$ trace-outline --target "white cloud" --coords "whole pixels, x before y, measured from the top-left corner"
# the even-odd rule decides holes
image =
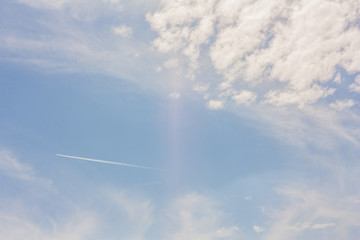
[[[221,100],[210,100],[207,105],[208,109],[213,110],[218,110],[223,109],[224,105],[224,102]]]
[[[9,19],[3,27],[4,33],[0,37],[0,48],[7,53],[1,55],[2,60],[19,64],[25,64],[38,69],[55,72],[76,72],[97,73],[109,75],[132,81],[140,82],[139,73],[149,77],[148,71],[151,64],[158,65],[155,61],[144,63],[144,53],[149,53],[149,44],[145,42],[151,37],[146,34],[139,39],[119,36],[130,36],[134,25],[138,26],[143,24],[144,16],[147,7],[154,7],[155,2],[137,1],[126,2],[115,0],[77,0],[71,1],[67,0],[51,1],[43,0],[37,1],[27,0],[18,1],[31,7],[24,7],[18,4],[14,5],[8,15]],[[128,18],[118,12],[125,7],[128,13],[134,17]],[[27,23],[25,27],[17,21],[19,17]],[[40,34],[24,34],[24,29],[35,32]],[[143,85],[152,86],[154,81],[148,84],[141,81]],[[138,11],[129,13],[133,9]],[[117,36],[115,32],[121,34]],[[4,4],[13,4],[9,2]]]
[[[138,197],[128,192],[122,192],[115,189],[108,189],[106,193],[108,203],[112,206],[114,211],[115,215],[123,215],[120,213],[125,213],[125,218],[117,217],[124,222],[122,223],[127,227],[123,229],[123,236],[128,235],[130,239],[136,239],[140,240],[145,238],[147,232],[152,225],[154,220],[153,217],[153,204],[149,200]]]
[[[259,226],[254,225],[256,226],[253,226],[253,230],[258,233],[266,231],[261,227]]]
[[[234,226],[233,227],[227,228],[222,228],[216,231],[216,237],[221,238],[228,238],[233,236],[237,233],[236,232],[240,230],[238,227]]]
[[[356,78],[353,84],[350,85],[349,88],[350,91],[360,93],[360,73]]]
[[[179,99],[181,95],[180,93],[176,92],[172,92],[169,94],[169,98],[175,100]]]
[[[51,180],[38,177],[36,173],[32,167],[26,164],[21,162],[9,151],[4,149],[0,149],[0,169],[2,173],[10,176],[18,178],[24,180],[33,181],[37,181],[47,185],[51,184]]]
[[[360,85],[355,83],[351,84],[349,87],[350,91],[355,92],[356,92],[360,93]]]
[[[287,90],[283,91],[283,90],[270,91],[265,95],[266,101],[264,102],[273,104],[277,106],[282,106],[292,104],[296,104],[300,107],[304,107],[304,106],[309,104],[314,103],[319,99],[330,95],[334,93],[336,89],[329,89],[323,88],[318,85],[313,86],[301,91]]]
[[[209,88],[209,84],[205,84],[197,83],[197,84],[193,86],[193,90],[197,92],[206,92]]]
[[[325,134],[332,135],[334,131],[355,143],[360,138],[355,136],[356,128],[353,135],[344,124],[348,116],[353,124],[350,128],[358,127],[356,113],[337,116],[331,114],[330,100],[334,103],[347,99],[354,101],[360,85],[356,81],[348,86],[346,76],[359,74],[359,37],[360,31],[357,23],[359,7],[356,0],[334,1],[326,0],[304,1],[268,1],[264,0],[246,1],[216,0],[184,1],[169,0],[161,3],[155,11],[156,3],[146,4],[142,2],[145,7],[152,6],[149,10],[142,8],[142,12],[151,11],[146,18],[159,36],[153,41],[153,47],[162,53],[168,53],[169,61],[175,56],[189,72],[184,74],[177,69],[168,69],[182,75],[176,80],[178,85],[185,86],[203,95],[208,109],[229,109],[255,119],[263,125],[274,125],[265,130],[276,129],[280,131],[272,134],[301,142],[300,137],[309,140],[312,127],[305,124],[315,122],[321,139],[326,139]],[[91,1],[42,1],[22,0],[25,4],[44,10],[28,24],[42,33],[39,37],[25,37],[21,30],[13,29],[0,37],[0,48],[9,53],[3,60],[38,66],[56,71],[66,71],[98,72],[130,80],[154,90],[165,89],[165,94],[172,90],[171,86],[163,87],[164,84],[173,84],[160,78],[166,74],[148,74],[162,70],[163,59],[149,51],[150,34],[145,39],[125,38],[116,37],[109,29],[113,26],[135,26],[128,22],[120,21],[115,5],[122,6],[122,2],[113,0]],[[256,94],[256,99],[246,111],[240,111],[247,104],[233,105],[234,101],[240,103],[244,100],[238,96],[243,90]],[[316,108],[304,109],[308,104],[319,108],[328,107],[324,112],[337,120],[327,120],[316,113],[311,117],[309,112]],[[79,28],[78,20],[83,20],[82,24],[97,20],[96,24],[89,24],[84,28]],[[340,75],[343,80],[337,84],[332,84],[331,79],[339,79]],[[196,74],[196,81],[188,81],[183,75],[193,78]],[[297,112],[293,110],[294,106],[303,107]],[[358,110],[356,103],[349,111]],[[344,97],[343,91],[353,91]],[[282,109],[270,108],[271,104]],[[139,58],[132,57],[140,52]],[[36,28],[38,23],[41,23],[41,28]],[[282,112],[277,117],[277,111]],[[349,74],[342,74],[344,70]],[[250,117],[248,112],[254,113]]]
[[[101,13],[105,12],[110,13],[108,10],[110,10],[118,14],[120,12],[124,10],[124,6],[120,0],[94,0],[90,1],[86,0],[58,0],[54,1],[50,0],[16,0],[31,7],[46,11],[50,11],[52,15],[56,15],[61,12],[66,12],[68,17],[70,17],[79,21],[87,22],[91,22],[97,18]]]
[[[187,77],[194,78],[193,71],[198,68],[198,63],[197,61],[200,55],[200,46],[209,42],[209,37],[213,34],[214,28],[214,17],[212,13],[213,4],[215,3],[215,0],[201,0],[196,2],[192,1],[170,1],[162,2],[163,8],[162,10],[151,14],[147,14],[146,19],[150,22],[151,26],[160,36],[154,40],[153,44],[155,48],[164,53],[172,51],[179,51],[189,59],[189,65],[190,71]]]
[[[31,167],[21,163],[9,152],[9,151],[1,149],[3,150],[0,150],[0,167],[2,170],[3,171],[12,171],[20,173],[25,173],[26,175],[33,174],[33,171]]]
[[[244,113],[235,110],[235,113],[246,117],[251,121],[256,123],[257,127],[266,135],[283,141],[284,143],[293,145],[304,149],[308,146],[315,146],[321,149],[326,149],[330,151],[337,151],[339,142],[345,142],[351,146],[360,146],[360,117],[356,114],[350,111],[342,111],[341,114],[337,111],[327,106],[307,106],[301,109],[286,107],[273,107],[270,105],[265,104],[261,105],[253,106]]]
[[[3,239],[20,240],[24,239],[33,240],[60,240],[64,239],[75,240],[83,240],[88,239],[96,232],[96,228],[97,222],[93,215],[89,213],[84,212],[80,212],[68,218],[63,222],[53,222],[53,231],[50,232],[46,229],[42,228],[40,223],[33,221],[25,216],[8,215],[7,213],[0,213],[0,238]]]
[[[336,226],[336,224],[334,223],[323,223],[319,224],[315,224],[311,226],[313,227],[310,228],[315,229],[323,229]]]
[[[119,25],[121,26],[113,27],[112,30],[115,34],[125,38],[131,36],[132,32],[132,28],[128,26],[124,25]]]
[[[351,73],[360,71],[360,42],[355,39],[360,39],[360,30],[356,23],[360,7],[355,0],[340,1],[321,0],[311,1],[269,1],[265,0],[249,1],[238,1],[226,0],[214,1],[210,0],[178,2],[174,0],[163,2],[160,10],[146,16],[153,29],[160,35],[152,44],[161,52],[176,52],[188,57],[190,76],[194,77],[194,72],[199,66],[200,49],[210,55],[212,65],[223,78],[218,89],[208,89],[212,92],[224,91],[231,88],[239,92],[238,85],[242,88],[250,87],[269,103],[279,106],[294,104],[301,107],[315,103],[336,91],[325,85],[333,78],[338,65]],[[334,81],[340,83],[340,77],[339,72]],[[357,89],[355,84],[350,89]]]
[[[122,4],[122,0],[103,0],[103,2],[108,3],[111,7],[115,8],[115,10],[119,12],[122,11],[123,11],[124,7],[123,2]]]
[[[157,72],[161,72],[162,71],[162,67],[161,66],[157,66],[159,67],[156,67],[155,71]]]
[[[281,209],[273,209],[268,212],[272,218],[271,223],[264,239],[268,240],[303,239],[305,235],[303,234],[312,234],[312,231],[323,231],[324,237],[329,237],[335,239],[342,239],[351,228],[356,227],[360,227],[360,215],[358,210],[358,207],[335,194],[322,193],[321,191],[314,189],[309,189],[302,187],[298,187],[296,188],[290,188],[279,190],[280,193],[287,199],[289,204],[286,207],[282,206]]]
[[[0,173],[6,175],[13,177],[7,180],[7,184],[2,191],[0,199],[2,203],[0,210],[0,239],[4,239],[19,240],[23,239],[36,240],[45,240],[52,239],[56,240],[65,239],[79,240],[84,239],[89,239],[97,230],[98,225],[97,220],[92,212],[74,208],[63,196],[59,195],[51,180],[40,176],[33,167],[20,161],[9,151],[4,149],[0,151]],[[22,190],[16,194],[8,194],[10,188],[10,192]],[[70,204],[71,205],[72,213],[66,212]],[[17,181],[20,179],[25,181]]]
[[[332,108],[338,111],[340,111],[346,108],[348,108],[354,106],[355,104],[354,100],[350,99],[345,99],[343,100],[336,100],[336,102],[335,103],[331,103],[330,106]]]
[[[333,81],[336,83],[340,84],[342,81],[341,74],[339,73],[337,73]]]
[[[168,215],[172,223],[173,223],[172,230],[167,239],[181,240],[188,239],[209,240],[222,238],[231,239],[235,239],[239,230],[237,226],[227,227],[222,226],[222,217],[223,213],[215,208],[215,203],[211,200],[203,196],[196,193],[192,193],[175,200],[168,211]]]
[[[79,202],[73,202],[74,198],[69,199],[63,195],[58,194],[54,195],[44,194],[39,197],[37,204],[36,213],[33,213],[30,208],[35,206],[29,201],[20,204],[16,198],[8,204],[6,209],[0,212],[0,239],[20,240],[24,239],[35,240],[60,240],[67,239],[74,240],[101,239],[116,239],[120,236],[124,239],[141,240],[146,239],[147,231],[153,223],[153,208],[150,200],[144,200],[129,192],[123,192],[116,189],[106,190],[93,189],[96,193],[91,196],[91,200],[83,199]],[[53,205],[57,207],[50,211],[40,204],[43,202],[58,202]],[[51,212],[60,212],[54,216]],[[67,209],[65,212],[56,208]]]
[[[167,60],[163,65],[164,67],[169,69],[176,68],[179,64],[179,59],[175,58],[174,58]]]
[[[62,7],[70,2],[73,2],[70,0],[60,0],[56,1],[42,0],[18,0],[18,1],[26,4],[32,7],[41,8],[56,9],[58,10],[62,8]]]
[[[236,103],[237,104],[248,104],[255,101],[257,97],[257,95],[255,93],[245,90],[243,91],[242,91],[238,94],[232,96],[232,98]]]

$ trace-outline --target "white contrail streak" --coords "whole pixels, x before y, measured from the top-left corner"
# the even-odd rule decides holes
[[[154,168],[149,167],[136,165],[124,163],[108,161],[95,159],[80,157],[73,156],[60,154],[56,154],[56,156],[64,157],[67,158],[78,159],[88,161],[103,163],[107,164],[118,165],[129,167],[138,168],[153,170],[159,170]]]

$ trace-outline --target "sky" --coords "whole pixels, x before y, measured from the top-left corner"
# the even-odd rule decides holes
[[[0,0],[0,239],[48,240],[65,239],[73,240],[112,239],[133,240],[289,240],[308,239],[357,240],[360,235],[360,52],[360,5],[358,0],[182,0],[132,0]]]

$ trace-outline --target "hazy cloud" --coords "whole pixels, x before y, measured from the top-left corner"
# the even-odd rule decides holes
[[[115,34],[125,38],[131,36],[132,32],[132,28],[128,26],[124,25],[119,25],[121,26],[113,27],[112,30]]]
[[[256,226],[253,226],[253,230],[258,233],[266,231],[261,227],[259,226],[254,225]]]
[[[169,94],[169,98],[175,100],[179,99],[181,95],[180,93],[176,92],[172,92]]]
[[[168,215],[173,223],[174,225],[170,227],[174,230],[169,235],[169,239],[179,240],[186,239],[193,239],[210,240],[222,238],[231,239],[236,239],[239,228],[236,226],[226,227],[222,226],[222,217],[223,213],[219,210],[216,209],[215,204],[211,199],[196,193],[192,193],[177,199],[172,203],[168,211]]]
[[[0,149],[0,169],[2,173],[7,175],[25,180],[32,181],[37,181],[47,185],[52,183],[49,179],[46,179],[39,177],[31,166],[20,161],[19,160],[13,153],[9,151],[4,149]]]

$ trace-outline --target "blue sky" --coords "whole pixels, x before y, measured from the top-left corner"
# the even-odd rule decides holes
[[[0,239],[115,239],[138,240],[167,239],[181,240],[250,239],[272,240],[291,239],[357,239],[360,233],[360,202],[359,175],[360,117],[359,106],[360,84],[360,6],[356,0],[336,1],[325,0],[307,1],[242,1],[220,0],[181,1],[61,0],[55,1],[39,0],[3,0],[0,6]],[[156,170],[94,162],[58,156],[58,154],[150,167]]]

